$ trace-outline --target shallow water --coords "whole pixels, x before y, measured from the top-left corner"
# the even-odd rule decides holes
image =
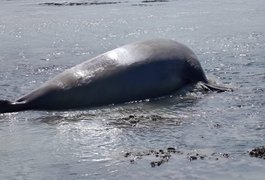
[[[0,115],[0,179],[152,179],[156,178],[173,179],[262,179],[265,174],[265,160],[251,157],[247,154],[253,148],[265,145],[265,111],[264,107],[265,73],[264,52],[265,46],[264,1],[255,0],[251,1],[241,0],[230,1],[226,0],[176,1],[171,0],[151,2],[141,1],[98,1],[97,5],[88,1],[72,1],[68,3],[64,1],[39,0],[9,1],[0,0],[0,98],[13,100],[37,87],[43,82],[67,68],[84,61],[96,55],[124,44],[144,39],[159,38],[175,39],[191,47],[198,56],[209,78],[234,88],[234,92],[216,93],[190,93],[183,97],[173,96],[156,100],[139,102],[84,111],[66,112],[36,112],[32,111]],[[172,147],[179,152],[173,153],[159,166],[151,167],[152,163],[161,160],[162,153],[157,158],[155,152],[163,152]]]

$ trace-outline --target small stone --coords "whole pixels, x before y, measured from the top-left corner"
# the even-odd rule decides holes
[[[125,157],[127,157],[131,155],[131,153],[130,152],[126,152],[124,156]]]
[[[172,147],[168,147],[167,150],[169,152],[175,153],[176,151],[176,149]]]
[[[156,165],[156,163],[154,162],[152,162],[150,163],[151,167],[155,167]]]
[[[157,166],[160,166],[163,162],[163,160],[161,160],[157,162]]]
[[[190,161],[195,160],[197,160],[197,157],[195,156],[190,156],[189,159]]]
[[[202,161],[205,157],[206,156],[200,156],[200,158]]]
[[[226,158],[229,158],[229,154],[225,153],[222,155],[222,156]]]
[[[219,124],[215,124],[214,127],[217,128],[221,128],[221,125]]]

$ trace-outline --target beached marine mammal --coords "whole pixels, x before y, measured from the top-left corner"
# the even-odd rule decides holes
[[[171,40],[156,39],[147,41],[133,43],[115,49],[102,54],[96,57],[86,61],[61,73],[45,83],[35,90],[13,102],[6,100],[0,100],[0,113],[13,112],[28,110],[65,110],[89,108],[138,100],[153,98],[168,95],[177,91],[187,85],[191,85],[202,82],[206,88],[219,91],[229,90],[225,88],[210,85],[196,56],[188,47],[175,41]]]

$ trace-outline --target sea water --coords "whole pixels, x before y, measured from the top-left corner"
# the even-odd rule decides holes
[[[172,96],[165,98],[135,102],[89,110],[61,112],[44,112],[30,111],[0,115],[0,179],[24,179],[28,180],[45,179],[175,179],[263,179],[265,174],[265,160],[251,157],[249,153],[252,149],[265,145],[265,53],[265,25],[264,21],[265,11],[265,1],[259,0],[198,0],[146,0],[98,1],[26,0],[16,1],[0,0],[0,99],[14,100],[39,86],[45,81],[68,68],[109,50],[131,42],[156,38],[164,38],[176,40],[189,46],[197,55],[209,79],[233,88],[234,92],[214,93],[191,92],[184,96]]]

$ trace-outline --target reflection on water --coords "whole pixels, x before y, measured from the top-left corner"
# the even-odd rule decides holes
[[[58,2],[54,2],[40,3],[40,5],[55,6],[87,6],[98,5],[102,5],[117,4],[122,2],[115,1],[99,2],[95,1],[93,2],[61,2],[63,3]]]
[[[103,5],[111,5],[123,3],[131,3],[135,1],[129,2],[131,1],[93,1],[91,2],[45,2],[39,3],[39,5],[56,6],[60,7],[63,6],[86,6]],[[153,4],[160,3],[170,2],[168,1],[170,0],[143,0],[142,2],[141,0],[139,4],[131,4],[134,6],[144,6],[148,4],[149,6]]]

